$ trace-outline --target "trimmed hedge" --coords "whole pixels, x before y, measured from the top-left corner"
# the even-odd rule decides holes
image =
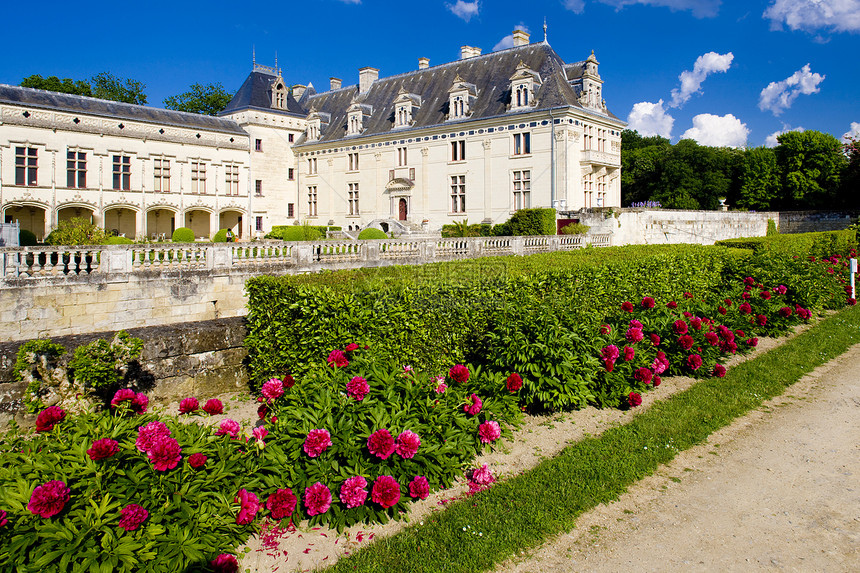
[[[379,229],[372,228],[368,228],[361,231],[358,236],[358,240],[370,240],[387,239],[388,237],[386,233]]]
[[[37,237],[34,233],[26,229],[21,229],[19,232],[19,246],[34,246],[38,245]]]
[[[507,227],[507,234],[517,236],[544,235],[556,235],[556,213],[555,209],[549,208],[532,208],[530,209],[520,209],[503,225]]]
[[[718,241],[717,245],[751,250],[758,254],[771,254],[777,256],[796,256],[806,257],[813,256],[819,258],[827,257],[836,254],[845,255],[852,248],[856,247],[856,233],[850,229],[840,231],[834,231],[797,234],[771,235],[763,237],[754,237],[733,239]]]
[[[195,236],[193,230],[189,228],[185,227],[179,227],[173,232],[172,237],[172,242],[179,243],[189,243],[195,241]]]
[[[224,243],[228,242],[226,234],[228,229],[221,229],[216,232],[214,236],[211,238],[211,242],[216,243]]]
[[[283,225],[279,226],[273,226],[272,231],[265,236],[265,238],[276,239],[287,241],[311,241],[325,239],[327,231],[340,231],[343,227],[333,226],[292,225]]]

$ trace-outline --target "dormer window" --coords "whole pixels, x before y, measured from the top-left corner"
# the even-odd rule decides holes
[[[329,123],[329,113],[319,112],[312,109],[307,118],[307,141],[316,141],[320,139],[322,132],[325,127],[325,125]]]
[[[402,88],[401,88],[394,102],[395,113],[394,114],[394,128],[403,128],[412,126],[414,122],[413,116],[418,110],[421,104],[421,97],[415,94],[408,93]]]
[[[448,119],[451,120],[468,118],[472,112],[472,108],[477,98],[477,90],[476,85],[466,82],[457,74],[452,86],[449,90],[449,108]]]
[[[360,135],[366,127],[367,122],[372,112],[372,107],[365,104],[353,103],[347,110],[347,117],[346,136]]]
[[[535,94],[541,83],[541,79],[538,73],[533,71],[525,63],[520,62],[514,74],[510,79],[511,83],[511,101],[509,109],[510,111],[526,109],[537,105]]]
[[[284,110],[287,109],[287,97],[288,91],[281,77],[277,77],[273,82],[271,91],[272,95],[272,107],[276,109],[280,109]]]
[[[516,91],[516,106],[518,107],[527,106],[529,103],[529,86],[524,84],[517,86]]]

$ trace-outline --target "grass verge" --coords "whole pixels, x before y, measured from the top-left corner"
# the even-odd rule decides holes
[[[653,472],[680,452],[702,442],[712,433],[780,393],[810,371],[836,357],[860,341],[860,307],[850,307],[826,319],[774,350],[732,368],[724,379],[705,379],[687,390],[655,404],[627,424],[574,444],[530,471],[506,481],[424,519],[424,525],[412,524],[393,537],[382,539],[341,561],[325,571],[400,572],[471,572],[488,569],[527,548],[534,547],[554,535],[572,529],[578,516],[596,505],[616,499],[630,485]],[[665,448],[666,443],[673,443],[676,448]]]

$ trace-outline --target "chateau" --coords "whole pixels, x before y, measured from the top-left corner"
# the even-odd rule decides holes
[[[513,47],[484,55],[479,48],[463,46],[460,60],[435,66],[420,57],[417,70],[383,78],[375,67],[358,69],[358,84],[344,87],[340,79],[332,78],[329,91],[317,92],[312,85],[288,84],[279,69],[256,64],[223,113],[212,117],[0,84],[0,209],[6,222],[17,221],[41,239],[63,219],[82,216],[127,237],[168,237],[177,226],[190,227],[198,238],[206,238],[227,227],[241,238],[261,237],[274,226],[299,223],[339,225],[349,232],[373,225],[391,231],[434,231],[454,221],[502,223],[520,208],[553,206],[561,210],[620,205],[620,145],[624,123],[607,110],[595,54],[582,61],[566,64],[546,41],[531,44],[527,33],[516,30]]]

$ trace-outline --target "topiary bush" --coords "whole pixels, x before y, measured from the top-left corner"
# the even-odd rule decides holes
[[[89,219],[75,217],[66,220],[60,221],[57,227],[45,239],[45,244],[52,245],[92,245],[103,244],[106,239],[106,234],[104,230],[91,222]]]
[[[171,240],[175,243],[189,243],[195,241],[195,237],[194,232],[190,228],[184,227],[179,227],[173,232]]]
[[[21,229],[19,232],[19,246],[34,246],[38,245],[37,237],[34,233],[26,229]]]
[[[370,240],[387,239],[388,237],[386,233],[379,229],[371,228],[366,228],[361,231],[358,236],[358,240]]]
[[[114,236],[107,238],[104,244],[111,245],[128,244],[132,244],[135,242],[127,237]]]
[[[560,233],[564,235],[580,235],[587,234],[590,229],[590,226],[579,223],[570,223],[560,229]]]
[[[320,228],[308,225],[291,225],[287,226],[275,226],[270,233],[266,235],[266,238],[280,239],[286,241],[314,241],[322,239],[325,235],[325,230],[321,231]]]
[[[517,210],[505,224],[505,233],[515,236],[546,235],[556,235],[556,213],[555,209],[549,208],[531,208]]]
[[[228,229],[220,229],[215,233],[211,239],[211,242],[216,243],[224,243],[228,242],[226,234]]]

